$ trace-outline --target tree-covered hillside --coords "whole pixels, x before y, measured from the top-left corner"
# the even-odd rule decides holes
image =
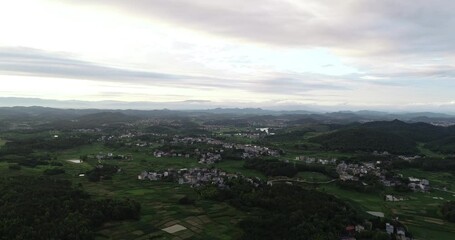
[[[368,152],[377,151],[387,151],[391,153],[406,154],[417,153],[416,143],[412,140],[393,133],[381,132],[376,130],[364,129],[346,129],[313,138],[312,141],[321,144],[323,149],[328,150],[336,150],[348,152],[359,151],[364,151]]]
[[[108,221],[139,218],[140,208],[140,204],[132,200],[94,199],[80,189],[72,187],[69,181],[58,180],[46,177],[42,177],[22,176],[13,178],[3,178],[0,182],[0,239],[4,240],[23,239],[50,239],[87,240],[94,239],[95,232],[95,228]]]
[[[333,132],[312,138],[311,141],[320,144],[324,150],[337,150],[346,152],[361,151],[371,152],[372,151],[385,151],[396,154],[418,154],[417,143],[425,143],[427,147],[434,151],[445,153],[453,153],[454,140],[455,136],[455,127],[445,127],[435,126],[425,123],[407,123],[396,120],[393,121],[383,121],[371,122],[359,125],[350,125]]]

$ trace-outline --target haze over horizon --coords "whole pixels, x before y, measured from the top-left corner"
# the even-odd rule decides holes
[[[455,2],[446,0],[426,1],[369,1],[355,0],[338,2],[326,0],[286,1],[267,0],[263,1],[215,1],[139,0],[132,2],[113,0],[88,1],[62,0],[18,0],[0,2],[0,79],[3,83],[0,89],[0,106],[8,105],[7,99],[16,98],[26,100],[32,98],[65,101],[97,102],[101,101],[136,102],[160,104],[178,103],[174,108],[255,107],[290,110],[303,109],[373,110],[455,112],[454,82],[455,68],[455,17],[452,13]]]

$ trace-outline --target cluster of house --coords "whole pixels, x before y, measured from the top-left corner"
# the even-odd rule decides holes
[[[199,163],[204,164],[212,164],[221,161],[221,155],[218,153],[206,152],[208,153],[202,153],[200,156]]]
[[[387,171],[375,165],[375,163],[369,162],[358,164],[347,164],[343,162],[337,165],[336,170],[339,175],[340,180],[345,181],[349,180],[354,181],[358,181],[360,177],[362,177],[368,174],[371,174],[379,178],[379,181],[386,187],[391,187],[400,186],[404,184],[401,176],[386,177]],[[408,177],[408,188],[415,192],[419,191],[422,192],[426,192],[430,190],[430,185],[428,179],[420,179],[412,177]],[[391,197],[389,201],[401,201]]]
[[[224,145],[223,143],[223,148],[228,149],[233,149],[242,150],[245,152],[241,155],[243,159],[259,157],[264,156],[279,156],[280,154],[278,150],[270,149],[271,148],[256,145],[246,144],[239,144],[225,143]]]
[[[388,177],[384,174],[383,174],[379,176],[379,178],[380,182],[386,187],[392,187],[399,186],[403,185],[403,184],[402,180],[400,176],[396,176]]]
[[[389,223],[386,223],[386,232],[390,235],[394,235],[395,237],[395,239],[403,240],[407,240],[411,238],[407,237],[406,236],[406,232],[404,228],[402,227],[396,227],[393,225]]]
[[[87,155],[87,159],[95,159],[99,161],[104,160],[133,160],[133,158],[132,154],[115,154],[111,152],[106,153],[100,152],[97,154],[91,154]]]
[[[88,133],[101,132],[101,129],[99,128],[89,128],[87,129],[77,129],[74,131],[78,132],[83,133]]]
[[[229,188],[226,184],[228,180],[238,178],[243,179],[254,187],[258,187],[263,184],[262,180],[258,178],[252,178],[246,177],[239,173],[235,174],[225,172],[219,169],[214,168],[210,169],[204,168],[183,168],[178,170],[174,169],[170,169],[158,171],[143,171],[137,176],[139,180],[149,180],[153,181],[166,180],[176,182],[180,184],[189,184],[193,187],[197,187],[210,184],[215,185],[219,188]]]
[[[341,163],[336,166],[336,170],[339,175],[340,180],[345,181],[347,180],[358,181],[360,176],[361,177],[362,177],[368,174],[372,174],[379,177],[381,174],[381,170],[378,166],[377,168],[374,163],[366,162],[367,163],[357,164],[347,164],[344,162]]]
[[[154,157],[160,158],[163,157],[180,157],[189,158],[191,155],[188,153],[178,153],[170,151],[155,150],[153,153]]]
[[[182,143],[186,144],[203,143],[214,145],[219,145],[223,147],[221,148],[228,149],[238,149],[244,151],[243,158],[252,158],[262,156],[278,156],[280,155],[278,150],[274,150],[267,147],[259,146],[257,145],[245,144],[227,143],[223,141],[207,137],[185,137],[183,138],[174,138],[171,143]]]
[[[350,225],[346,226],[345,231],[346,229],[346,234],[339,239],[344,240],[354,240],[356,239],[354,237],[356,233],[361,233],[359,232],[365,231],[365,227],[362,225],[358,224],[356,225]],[[368,222],[367,225],[368,227],[369,225],[368,229],[370,229],[372,224],[370,223],[372,222]]]
[[[419,155],[411,156],[405,156],[401,155],[397,157],[401,159],[403,160],[410,161],[411,161],[421,158]]]
[[[235,174],[229,174],[225,172],[218,169],[194,168],[187,169],[187,168],[177,170],[173,169],[169,169],[161,171],[151,172],[144,171],[138,175],[138,180],[150,180],[154,181],[167,179],[173,181],[178,181],[179,184],[189,184],[194,187],[209,184],[213,184],[220,188],[224,188],[226,179],[235,178],[239,176]]]
[[[357,238],[354,238],[355,234],[372,228],[372,223],[368,221],[366,221],[363,225],[359,224],[355,225],[350,225],[346,226],[346,235],[341,237],[342,240],[354,240]],[[402,227],[395,226],[390,223],[386,223],[384,231],[395,238],[392,239],[406,240],[410,240],[412,238],[406,237],[406,230]]]
[[[417,192],[427,192],[431,189],[430,188],[429,180],[425,179],[420,179],[412,177],[409,177],[409,182],[408,186],[412,191]]]
[[[255,128],[255,130],[250,130],[239,132],[225,132],[218,134],[221,136],[225,136],[230,137],[235,136],[239,136],[252,139],[257,139],[266,136],[272,136],[276,134],[274,132],[270,132],[270,128],[265,127],[263,128]]]
[[[146,147],[151,145],[154,143],[146,141],[138,140],[131,141],[133,138],[141,136],[148,135],[162,137],[168,137],[168,134],[164,133],[154,133],[146,132],[131,130],[125,130],[122,132],[118,132],[114,134],[103,135],[98,138],[97,141],[100,142],[109,142],[120,141],[124,143],[125,145],[129,146]],[[99,132],[102,130],[98,128],[94,128],[96,129],[79,129],[76,131],[85,132]],[[164,144],[164,139],[163,142]]]
[[[172,144],[183,144],[190,145],[199,143],[203,143],[219,145],[223,144],[223,142],[222,141],[207,137],[175,137],[169,142]]]
[[[391,195],[385,195],[385,201],[394,202],[404,201],[405,199],[403,197]]]
[[[275,133],[269,131],[269,128],[256,128],[256,131],[264,132],[266,135],[275,135]]]
[[[197,156],[200,163],[209,164],[221,161],[222,159],[221,153],[223,153],[225,149],[229,149],[242,150],[243,152],[241,157],[244,159],[251,158],[266,156],[279,156],[280,154],[278,150],[270,149],[271,148],[256,145],[246,144],[225,143],[223,141],[207,137],[176,137],[169,143],[174,144],[182,144],[191,145],[197,143],[204,143],[214,145],[218,145],[221,149],[210,148],[209,151],[205,151],[196,149],[191,153],[178,153],[172,150],[168,151],[157,150],[153,153],[155,157],[184,157],[188,158],[193,155]]]
[[[102,136],[97,140],[101,142],[106,142],[111,141],[116,139],[116,136],[110,135],[104,135]]]
[[[155,150],[153,153],[154,156],[158,158],[165,157],[175,157],[190,158],[191,156],[195,156],[199,158],[199,163],[206,164],[212,164],[218,162],[222,160],[221,154],[224,150],[215,150],[212,152],[203,152],[198,149],[195,149],[193,153],[178,153],[174,151],[169,151]]]
[[[415,192],[428,192],[430,189],[430,185],[429,180],[425,179],[420,179],[412,177],[409,177],[407,187],[411,190]],[[394,176],[390,178],[388,178],[384,175],[380,175],[380,180],[383,185],[387,187],[392,187],[404,185],[405,183],[403,182],[402,175],[398,176]]]
[[[326,159],[317,158],[313,157],[310,157],[302,155],[300,156],[298,156],[294,159],[297,161],[302,161],[306,163],[307,164],[318,164],[327,165],[329,164],[334,165],[337,163],[337,159],[336,158]]]

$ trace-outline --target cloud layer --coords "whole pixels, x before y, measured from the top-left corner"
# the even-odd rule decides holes
[[[196,0],[190,1],[168,0],[138,0],[133,3],[120,0],[101,0],[95,2],[86,0],[73,2],[95,4],[118,8],[125,12],[146,18],[168,22],[174,25],[219,35],[261,43],[285,46],[309,46],[332,47],[336,49],[351,51],[359,54],[374,53],[392,54],[397,52],[413,54],[417,52],[438,53],[454,50],[455,34],[452,30],[455,23],[455,17],[452,11],[455,7],[455,2],[448,0],[437,0],[433,1],[421,0],[405,1],[385,0],[381,1],[363,0],[334,1],[330,0],[283,1],[279,0],[250,0],[214,1]]]
[[[304,75],[277,73],[270,73],[268,77],[264,79],[250,79],[246,80],[187,75],[180,75],[147,71],[117,68],[80,60],[74,59],[62,53],[57,53],[28,48],[0,48],[0,73],[15,75],[37,76],[68,79],[93,80],[107,82],[116,82],[139,85],[150,86],[169,86],[183,88],[213,89],[218,90],[241,89],[252,92],[279,94],[290,94],[288,95],[300,94],[314,90],[342,90],[347,88],[328,77],[314,75]]]
[[[0,3],[0,26],[2,33],[0,40],[0,79],[13,78],[24,83],[32,83],[32,76],[49,85],[48,94],[59,92],[58,99],[64,99],[69,90],[59,91],[63,84],[55,85],[56,81],[71,83],[74,88],[88,80],[74,97],[88,96],[97,100],[147,101],[152,96],[163,101],[181,101],[195,99],[214,102],[273,103],[350,105],[431,106],[454,102],[453,91],[455,87],[455,29],[455,2],[450,0],[381,0],[348,0],[344,1],[322,0],[248,0],[214,1],[198,0],[187,1],[175,0],[137,0],[133,1],[115,0],[19,0]],[[7,83],[0,93],[13,97],[16,91],[22,91],[20,84]],[[43,97],[33,87],[24,86],[24,96]],[[84,86],[101,86],[86,92]]]

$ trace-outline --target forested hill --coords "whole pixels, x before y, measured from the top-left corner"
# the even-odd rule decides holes
[[[383,132],[396,134],[416,141],[422,142],[426,142],[450,136],[455,134],[455,127],[444,127],[436,126],[426,123],[418,122],[420,123],[407,123],[402,121],[396,120],[391,121],[379,121],[366,123],[357,127],[360,129],[369,129],[378,131]]]
[[[416,154],[420,153],[417,147],[417,143],[424,143],[426,147],[432,150],[447,153],[455,153],[455,148],[449,147],[455,145],[455,127],[442,127],[424,123],[407,123],[397,120],[392,121],[381,121],[365,123],[360,125],[351,125],[333,132],[312,138],[311,141],[321,144],[324,149],[331,150],[336,150],[348,152],[359,151],[385,151],[397,154]]]
[[[95,232],[96,228],[109,221],[114,221],[130,219],[138,219],[140,216],[140,204],[130,199],[103,199],[93,198],[79,188],[72,187],[69,181],[55,179],[43,177],[20,176],[22,177],[4,178],[0,179],[0,240],[29,239],[60,239],[75,240],[84,239],[88,240],[95,239]]]

